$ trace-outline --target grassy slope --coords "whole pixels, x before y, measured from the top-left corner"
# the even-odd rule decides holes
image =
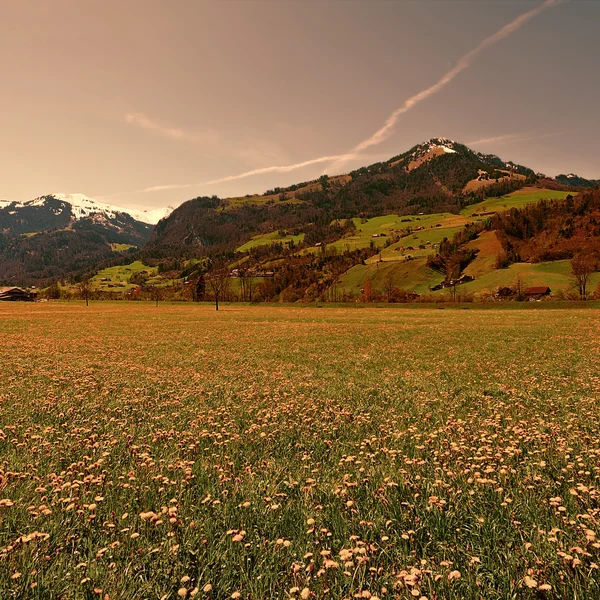
[[[116,243],[111,243],[110,245],[112,250],[115,252],[123,252],[128,250],[132,248],[136,248],[136,246],[128,244]]]
[[[286,243],[292,241],[298,243],[302,242],[304,238],[304,234],[296,235],[286,235],[282,236],[276,231],[269,233],[256,236],[241,246],[236,249],[236,252],[245,252],[255,247],[277,243]]]
[[[403,289],[424,293],[432,286],[442,281],[444,276],[425,267],[425,258],[435,252],[436,245],[445,237],[449,239],[469,222],[483,220],[475,214],[482,212],[500,212],[515,207],[520,207],[546,199],[561,199],[567,196],[567,192],[535,188],[525,188],[506,196],[489,199],[485,202],[467,207],[458,215],[443,213],[428,215],[413,215],[402,217],[391,215],[373,218],[364,223],[355,218],[358,231],[351,237],[342,239],[332,245],[339,249],[368,247],[372,240],[381,251],[381,260],[386,261],[400,261],[402,265],[390,270],[396,278],[396,284]],[[513,272],[491,275],[497,254],[502,249],[494,234],[485,233],[468,245],[480,249],[480,254],[464,272],[477,278],[490,274],[480,285],[479,281],[469,284],[468,291],[479,291],[495,285],[511,285],[513,281],[506,283],[507,278],[513,277]],[[340,290],[357,293],[364,287],[364,281],[367,276],[376,282],[375,288],[380,288],[384,277],[371,269],[358,265],[349,270],[340,280]],[[534,266],[527,270],[533,285],[537,283],[565,288],[569,286],[568,276],[562,274],[556,279],[543,280],[546,271]],[[372,238],[373,233],[389,233],[409,226],[426,228],[415,232],[387,248],[383,248],[386,238]],[[379,255],[368,260],[370,267],[379,261]],[[409,255],[418,260],[406,263],[405,259]],[[424,245],[425,249],[419,249],[418,245]],[[415,249],[408,250],[409,245]]]
[[[298,588],[311,598],[409,598],[422,596],[447,600],[578,598],[600,598],[597,504],[600,445],[600,397],[597,358],[600,348],[600,310],[439,310],[224,307],[218,314],[209,306],[99,303],[0,304],[0,413],[3,486],[0,507],[0,597],[39,600],[51,598],[176,599],[183,597],[226,599],[238,591],[242,600],[299,598]],[[535,585],[550,585],[548,592],[528,588],[523,581],[528,572]],[[40,532],[25,543],[20,536]]]
[[[482,212],[501,212],[513,208],[521,208],[528,204],[535,203],[542,199],[563,199],[573,192],[568,192],[527,187],[505,196],[486,199],[486,200],[480,203],[471,205],[462,210],[461,214],[465,216],[470,216]]]
[[[394,277],[396,284],[404,289],[414,291],[421,294],[428,292],[430,286],[443,280],[443,276],[433,271],[426,266],[424,259],[409,261],[393,261],[354,266],[340,278],[338,286],[339,291],[359,295],[364,287],[365,280],[369,278],[374,292],[384,292],[384,282],[390,274]]]
[[[91,282],[96,289],[107,291],[111,291],[131,289],[137,286],[129,283],[129,278],[134,274],[143,271],[147,271],[150,273],[156,273],[156,268],[145,265],[140,261],[135,261],[128,265],[121,265],[104,269],[98,272],[96,276],[92,278]],[[124,284],[124,287],[114,288],[109,288],[108,284]],[[105,282],[101,281],[104,277],[110,280]]]
[[[466,248],[472,248],[478,250],[478,254],[472,263],[471,263],[463,270],[464,274],[477,278],[493,271],[496,259],[496,257],[502,253],[503,249],[495,231],[484,231],[474,240],[466,244]]]
[[[528,263],[516,263],[505,269],[494,270],[478,278],[474,281],[460,286],[460,291],[471,292],[480,292],[485,290],[493,292],[496,287],[513,286],[520,276],[524,287],[548,285],[552,290],[565,289],[571,289],[574,284],[570,272],[570,262],[566,260],[532,264]],[[600,282],[600,273],[596,273],[590,278],[589,291],[593,290]]]

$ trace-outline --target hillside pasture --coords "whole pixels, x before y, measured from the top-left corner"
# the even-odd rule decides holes
[[[108,287],[117,284],[120,286],[116,290],[121,291],[136,288],[135,284],[128,283],[131,276],[145,271],[152,276],[156,276],[157,272],[157,268],[148,266],[138,260],[126,265],[120,265],[103,269],[96,274],[91,280],[92,286],[96,289],[103,291],[114,291],[115,287]]]
[[[548,310],[541,305],[446,311],[417,308],[313,308],[226,306],[217,313],[208,305],[165,305],[155,308],[151,303],[49,303],[0,305],[0,453],[0,598],[43,600],[50,598],[115,600],[203,598],[221,600],[377,598],[467,600],[600,598],[600,523],[598,517],[600,458],[600,382],[597,359],[600,348],[600,309]]]
[[[493,271],[496,263],[496,258],[504,252],[503,248],[499,240],[495,231],[483,231],[476,239],[465,244],[465,249],[475,249],[478,253],[474,260],[464,269],[463,273],[473,277],[478,278]]]
[[[479,203],[468,206],[461,210],[461,215],[466,216],[475,216],[481,213],[494,212],[500,212],[514,208],[521,208],[529,204],[536,203],[543,199],[550,200],[562,200],[574,192],[569,192],[531,187],[526,187],[505,196],[489,198]]]
[[[304,234],[294,235],[281,235],[279,231],[276,231],[255,236],[253,238],[236,249],[236,252],[246,252],[252,249],[252,248],[277,243],[285,244],[293,241],[296,244],[301,243],[304,239]]]
[[[484,291],[492,292],[499,287],[508,287],[515,286],[519,278],[523,287],[548,286],[554,291],[562,290],[567,291],[576,289],[571,273],[570,261],[566,260],[548,262],[532,263],[515,263],[504,269],[491,270],[471,282],[461,285],[456,289],[468,293],[480,293]],[[591,275],[587,289],[591,292],[600,284],[600,272]],[[441,291],[436,294],[444,293]]]
[[[372,262],[365,265],[357,265],[348,270],[339,280],[337,288],[340,293],[345,292],[359,297],[364,287],[366,279],[370,280],[373,294],[380,294],[384,292],[386,279],[392,277],[395,285],[407,291],[414,291],[420,294],[428,293],[430,287],[438,283],[444,279],[443,275],[434,271],[427,267],[425,259],[405,260],[401,261],[397,260],[384,262]]]

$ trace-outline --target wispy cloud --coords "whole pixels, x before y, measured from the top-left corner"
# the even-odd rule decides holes
[[[271,173],[283,173],[318,164],[338,160],[343,155],[335,155],[333,156],[325,156],[289,165],[271,166],[248,171],[235,175],[228,176],[208,181],[197,185],[210,185],[232,181],[256,175]]]
[[[125,120],[128,124],[152,131],[164,137],[176,140],[184,140],[199,143],[215,143],[219,141],[220,137],[217,131],[209,128],[204,132],[199,133],[189,132],[179,128],[168,127],[160,124],[141,112],[134,112],[125,115]]]
[[[515,133],[507,134],[484,138],[473,140],[466,142],[467,146],[472,146],[509,141],[515,140],[523,137],[523,134]]]
[[[167,185],[160,185],[148,187],[137,191],[140,192],[153,192],[188,188],[193,186],[195,184],[169,184]]]
[[[563,0],[545,0],[542,4],[516,18],[492,35],[485,39],[477,46],[459,59],[453,68],[447,72],[434,84],[409,98],[388,117],[383,126],[367,138],[358,144],[349,152],[329,167],[333,170],[339,168],[350,159],[355,158],[364,150],[370,147],[381,143],[389,138],[400,116],[406,113],[428,98],[438,93],[452,81],[456,76],[469,67],[478,56],[487,48],[503,40],[519,29],[526,23],[546,9],[558,4]]]
[[[438,93],[473,63],[476,58],[487,48],[505,39],[543,11],[564,1],[565,0],[546,0],[541,4],[519,16],[492,35],[483,40],[480,44],[459,59],[453,68],[447,72],[434,84],[409,98],[388,117],[383,126],[346,153],[332,156],[324,156],[286,165],[268,166],[220,178],[194,184],[179,184],[152,186],[139,192],[151,192],[213,185],[237,180],[257,175],[289,172],[317,164],[330,163],[327,172],[332,173],[346,163],[361,156],[366,149],[379,144],[389,138],[400,117],[428,98]],[[197,139],[194,135],[179,129],[167,128],[160,125],[151,120],[142,113],[133,113],[127,116],[127,121],[138,126],[154,130],[173,139]],[[507,134],[502,136],[471,142],[471,144],[480,144],[488,142],[507,140],[516,134]]]
[[[516,133],[506,134],[474,140],[467,142],[467,146],[476,146],[495,143],[494,144],[509,142],[519,142],[535,140],[558,136],[563,134],[563,132],[552,132],[541,134],[536,134],[532,132],[527,132],[525,133]]]

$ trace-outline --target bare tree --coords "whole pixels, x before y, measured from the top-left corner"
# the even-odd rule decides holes
[[[219,300],[222,298],[226,291],[229,283],[229,273],[227,269],[224,268],[220,269],[216,269],[208,273],[205,279],[209,288],[212,292],[215,300],[215,307],[218,312],[219,308]]]
[[[155,301],[155,306],[158,307],[159,305],[159,301],[163,299],[163,292],[164,292],[163,288],[161,288],[155,285],[152,285],[150,291],[152,299]]]
[[[457,262],[453,261],[449,261],[446,266],[446,279],[450,285],[451,289],[451,294],[454,302],[456,302],[456,298],[457,292],[456,288],[457,284],[457,281],[460,276],[460,266]]]
[[[80,297],[85,300],[86,306],[89,306],[89,299],[92,289],[91,281],[87,278],[83,280],[78,284],[78,289]]]
[[[579,292],[580,298],[585,301],[587,297],[587,286],[591,275],[595,270],[596,264],[593,256],[588,252],[583,251],[577,254],[570,260],[571,273]]]
[[[249,272],[245,270],[240,270],[239,278],[241,295],[241,300],[244,302],[252,302],[253,286],[253,281],[251,276]]]
[[[390,270],[385,277],[383,282],[386,295],[388,304],[393,301],[395,284],[394,273]]]
[[[515,283],[514,288],[513,288],[516,295],[517,302],[518,301],[523,301],[525,298],[525,293],[523,285],[523,282],[520,274],[518,274]]]

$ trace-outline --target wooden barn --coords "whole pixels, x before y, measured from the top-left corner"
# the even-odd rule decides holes
[[[0,301],[33,301],[35,298],[35,294],[33,294],[28,291],[18,287],[0,287]]]
[[[546,297],[550,295],[551,291],[550,287],[546,286],[537,286],[533,287],[525,288],[524,292],[525,296],[530,299],[541,299],[542,297]]]

